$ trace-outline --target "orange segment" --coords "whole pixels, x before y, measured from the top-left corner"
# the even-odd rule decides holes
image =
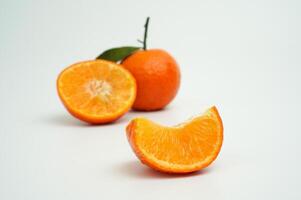
[[[136,82],[132,75],[125,69],[119,65],[105,60],[94,60],[92,61],[88,61],[75,64],[65,69],[59,76],[57,80],[57,87],[58,93],[64,105],[71,114],[81,120],[91,123],[104,123],[111,122],[117,119],[130,109],[134,102],[136,95]]]
[[[144,118],[137,118],[131,121],[126,130],[128,139],[134,152],[143,163],[157,170],[170,173],[184,173],[193,172],[205,168],[215,160],[221,148],[223,140],[223,127],[222,122],[216,107],[212,107],[206,111],[203,115],[199,116],[179,125],[172,127],[165,127]]]

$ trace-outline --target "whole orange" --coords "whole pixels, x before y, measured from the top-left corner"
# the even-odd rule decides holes
[[[137,84],[137,94],[136,99],[133,105],[133,109],[149,111],[154,110],[158,110],[163,108],[173,100],[176,95],[180,85],[180,70],[178,65],[174,58],[170,54],[163,50],[157,49],[153,49],[149,50],[142,50],[135,53],[129,56],[121,63],[126,69],[130,71],[136,80]]]

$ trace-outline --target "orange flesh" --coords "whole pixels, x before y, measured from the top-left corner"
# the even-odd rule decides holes
[[[130,73],[119,65],[103,60],[96,60],[92,61],[88,61],[75,64],[63,71],[60,75],[57,82],[57,87],[59,95],[64,104],[71,114],[84,121],[92,123],[103,123],[110,122],[117,119],[123,114],[130,109],[135,99],[136,91],[136,84],[134,79]]]
[[[204,115],[196,117],[180,125],[172,127],[163,127],[149,120],[142,118],[134,119],[127,128],[127,135],[130,143],[135,153],[142,162],[157,170],[172,173],[186,173],[199,170],[207,166],[214,161],[220,151],[223,139],[223,128],[221,119],[216,108],[212,106]]]

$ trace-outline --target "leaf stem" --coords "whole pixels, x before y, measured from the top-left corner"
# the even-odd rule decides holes
[[[144,35],[143,45],[143,49],[146,50],[147,48],[147,38],[148,28],[150,17],[147,17],[146,22],[144,26],[145,30]]]

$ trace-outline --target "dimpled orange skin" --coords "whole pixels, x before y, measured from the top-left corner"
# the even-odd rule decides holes
[[[142,50],[135,53],[126,58],[121,64],[128,70],[130,71],[135,78],[137,83],[137,94],[136,99],[132,109],[149,111],[162,109],[173,100],[176,95],[180,85],[180,72],[178,64],[175,60],[170,54],[163,50],[157,49],[150,50]]]

